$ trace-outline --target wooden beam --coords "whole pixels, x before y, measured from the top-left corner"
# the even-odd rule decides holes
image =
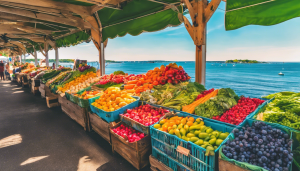
[[[185,28],[186,28],[188,32],[192,39],[193,39],[194,35],[194,27],[193,27],[185,16],[183,16]]]
[[[15,3],[24,4],[32,6],[36,6],[40,7],[56,9],[63,10],[71,11],[82,16],[89,16],[91,15],[89,7],[85,7],[83,6],[70,4],[62,2],[53,1],[47,0],[0,0],[0,2],[10,2]]]
[[[222,0],[212,0],[205,9],[205,15],[204,13],[205,19],[205,23],[207,23],[210,19],[214,13],[217,9],[221,1]]]
[[[92,14],[104,8],[104,6],[101,6],[95,5],[91,7],[91,12]]]
[[[29,11],[17,9],[1,7],[0,5],[0,11],[5,13],[18,15],[21,16],[37,19],[41,20],[46,21],[57,23],[59,23],[67,25],[73,26],[84,29],[84,24],[83,26],[84,21],[82,19],[82,23],[75,22],[67,18],[58,17],[45,14],[39,13],[34,13]]]
[[[2,2],[1,0],[0,4],[1,6],[5,6],[10,7],[21,9],[29,10],[41,13],[43,13],[55,15],[60,15],[61,11],[61,10],[49,8],[42,7],[29,5],[16,3],[10,2]]]
[[[43,49],[42,48],[40,44],[39,43],[39,48],[41,53],[42,53],[45,58],[46,56],[46,54],[45,54]]]
[[[89,3],[99,5],[97,6],[102,6],[107,8],[118,9],[116,10],[121,10],[121,8],[119,6],[120,3],[128,0],[76,0],[79,1]]]
[[[194,9],[191,4],[189,0],[183,0],[185,4],[188,9],[190,15],[193,23],[195,22],[195,15],[196,17]]]

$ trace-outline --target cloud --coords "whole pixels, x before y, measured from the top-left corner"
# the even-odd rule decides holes
[[[209,34],[209,33],[221,28],[225,25],[223,24],[219,24],[221,25],[218,25],[214,27],[207,30],[207,34]]]

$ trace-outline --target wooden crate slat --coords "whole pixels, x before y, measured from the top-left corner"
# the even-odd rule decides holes
[[[149,157],[149,161],[151,166],[151,170],[156,171],[172,171],[172,169],[161,162],[155,158],[151,155]]]

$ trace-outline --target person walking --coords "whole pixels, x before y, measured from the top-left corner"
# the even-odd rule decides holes
[[[9,63],[8,61],[5,67],[6,71],[5,69],[5,74],[6,80],[10,80],[10,68]]]
[[[4,80],[4,64],[2,60],[0,62],[0,76],[1,80]]]

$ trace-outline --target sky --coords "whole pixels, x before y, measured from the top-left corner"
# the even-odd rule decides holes
[[[281,24],[270,26],[248,26],[232,31],[225,31],[224,21],[225,13],[225,3],[221,2],[220,6],[208,23],[207,28],[207,61],[223,61],[231,59],[246,59],[262,61],[300,61],[300,36],[299,32],[300,24],[300,17],[292,19]],[[109,39],[107,47],[105,50],[105,60],[126,61],[164,60],[171,61],[195,61],[195,46],[191,38],[185,28],[183,24],[177,27],[170,27],[158,32],[144,33],[138,36],[127,35],[123,37],[118,37],[114,39]],[[99,61],[98,51],[92,42],[70,47],[59,49],[59,59],[86,59],[89,61]],[[54,60],[55,56],[54,51],[49,51],[49,58]],[[42,54],[38,53],[38,58],[43,58]]]

